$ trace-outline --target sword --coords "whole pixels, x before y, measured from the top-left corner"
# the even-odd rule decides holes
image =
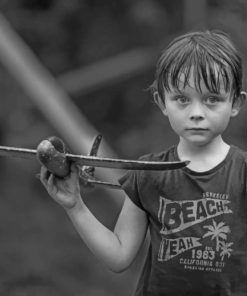
[[[189,161],[174,161],[170,162],[154,161],[131,160],[100,157],[96,156],[102,136],[98,135],[95,139],[89,155],[82,155],[69,153],[65,152],[65,149],[61,150],[59,146],[55,147],[59,140],[64,146],[63,141],[56,137],[52,137],[47,140],[42,141],[36,149],[18,148],[16,147],[0,146],[0,156],[5,157],[29,159],[37,160],[47,167],[49,171],[59,177],[66,177],[70,171],[69,167],[72,162],[76,163],[80,169],[79,174],[80,178],[84,180],[84,183],[98,185],[107,186],[113,188],[121,189],[120,185],[97,180],[94,176],[94,168],[99,167],[116,169],[135,170],[152,170],[159,171],[180,169],[188,165]],[[47,153],[47,145],[49,145],[49,153]],[[62,168],[63,172],[61,175],[61,169]],[[66,171],[64,174],[64,166]]]

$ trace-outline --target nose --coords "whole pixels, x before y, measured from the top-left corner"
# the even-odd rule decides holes
[[[199,103],[201,102],[194,102],[196,103],[192,104],[190,112],[190,119],[194,121],[200,121],[204,119],[205,117],[205,116],[202,104]]]

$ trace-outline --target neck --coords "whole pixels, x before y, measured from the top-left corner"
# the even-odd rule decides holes
[[[219,136],[209,143],[203,145],[199,145],[186,141],[182,138],[181,137],[178,146],[178,151],[180,151],[182,155],[183,154],[194,156],[196,155],[209,154],[213,153],[213,154],[217,153],[217,151],[222,152],[222,150],[225,150],[226,146],[229,147],[229,145],[224,142],[221,136]]]
[[[191,169],[200,170],[205,170],[209,169],[223,160],[226,156],[229,150],[229,145],[223,141],[222,137],[219,136],[210,142],[204,145],[198,145],[188,142],[181,138],[177,149],[178,155],[181,160],[190,160],[191,162],[189,166]]]

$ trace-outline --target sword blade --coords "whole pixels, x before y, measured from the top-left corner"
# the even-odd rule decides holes
[[[37,150],[32,149],[18,148],[12,147],[0,146],[0,156],[9,157],[13,157],[29,159],[35,159],[37,154]]]
[[[91,166],[109,168],[121,169],[136,170],[170,170],[182,168],[186,166],[189,162],[190,161],[180,161],[168,162],[146,161],[131,160],[119,159],[105,158],[90,156],[76,155],[70,154],[66,154],[67,158],[72,161],[82,165],[86,165]]]
[[[186,166],[190,161],[182,161],[164,162],[148,161],[128,160],[122,159],[104,158],[100,157],[79,155],[71,154],[67,153],[66,156],[68,160],[72,161],[81,165],[98,167],[119,169],[138,170],[172,170],[182,168]],[[37,150],[33,149],[18,148],[12,147],[0,146],[0,156],[9,157],[14,157],[28,159],[37,159]]]

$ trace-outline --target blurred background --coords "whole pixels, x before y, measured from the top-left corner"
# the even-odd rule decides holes
[[[177,138],[171,131],[167,121],[152,101],[148,88],[154,78],[155,64],[161,51],[174,36],[188,31],[208,29],[221,29],[230,34],[241,52],[246,64],[247,41],[246,37],[247,21],[247,2],[243,0],[137,0],[133,1],[127,0],[0,0],[0,145],[35,149],[41,140],[52,135],[61,136],[73,152],[87,153],[94,136],[100,132],[104,137],[103,145],[99,152],[100,156],[134,159],[145,153],[160,151],[177,142]],[[44,295],[131,296],[135,287],[145,252],[145,246],[129,270],[121,274],[113,274],[93,256],[75,231],[64,210],[51,200],[35,176],[40,167],[37,161],[0,158],[0,295]],[[121,207],[123,199],[122,192],[97,188],[85,193],[85,200],[89,207],[106,226],[113,228]],[[224,137],[229,142],[247,150],[247,123],[245,106],[241,113],[230,125]],[[97,169],[96,175],[102,179],[115,181],[125,172]]]

